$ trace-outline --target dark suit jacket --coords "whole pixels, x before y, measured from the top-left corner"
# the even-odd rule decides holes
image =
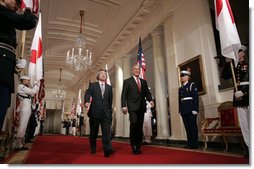
[[[88,115],[91,118],[106,118],[111,121],[112,121],[112,102],[113,94],[111,85],[105,84],[105,88],[104,97],[103,99],[102,96],[99,82],[93,82],[95,83],[91,83],[85,94],[85,103],[88,102],[90,102],[90,97],[92,97],[92,99]]]
[[[127,78],[129,79],[124,80],[122,92],[121,101],[121,106],[124,107],[128,107],[128,111],[131,112],[137,111],[141,110],[145,112],[146,110],[146,98],[148,101],[152,101],[151,93],[150,92],[146,81],[142,79],[140,79],[141,85],[141,92],[139,92],[137,84],[134,78],[133,77]]]

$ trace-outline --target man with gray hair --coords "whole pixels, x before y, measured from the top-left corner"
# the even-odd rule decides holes
[[[147,99],[150,103],[152,108],[154,107],[154,103],[146,81],[146,80],[139,78],[140,70],[140,68],[138,64],[136,64],[132,66],[132,74],[133,76],[129,78],[124,80],[122,92],[121,99],[122,112],[125,114],[129,113],[130,123],[130,142],[132,149],[132,153],[136,155],[142,153],[141,151],[141,147],[143,138],[143,128],[144,114],[146,111],[146,101]]]

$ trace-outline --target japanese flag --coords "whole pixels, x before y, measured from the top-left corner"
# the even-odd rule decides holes
[[[29,67],[29,75],[32,87],[35,81],[39,82],[42,78],[43,80],[43,65],[42,48],[42,39],[41,22],[41,11],[39,14],[39,18],[38,22],[33,39],[31,49],[31,53]]]
[[[228,0],[214,0],[215,4],[216,22],[216,27],[219,32],[220,36],[221,47],[221,51],[222,55],[228,58],[234,59],[235,63],[236,66],[238,62],[238,52],[241,47],[241,44],[239,36],[237,30],[235,22],[231,8]]]

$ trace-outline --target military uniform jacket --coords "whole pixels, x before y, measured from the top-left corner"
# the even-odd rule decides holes
[[[237,87],[238,91],[242,91],[244,94],[244,96],[237,99],[236,100],[235,95],[233,100],[234,106],[249,106],[249,65],[247,61],[242,61],[241,63],[240,61],[235,69],[235,74],[237,83]]]
[[[183,115],[191,114],[193,110],[199,112],[199,105],[198,90],[196,84],[192,82],[188,82],[188,83],[184,85],[179,88],[179,112]]]
[[[0,6],[0,19],[1,23],[0,30],[0,72],[2,72],[0,78],[0,83],[3,83],[9,86],[10,91],[13,93],[14,91],[14,77],[16,62],[16,55],[15,50],[17,45],[16,38],[16,33],[15,29],[22,30],[28,30],[34,28],[36,25],[37,20],[36,17],[31,12],[25,11],[24,14],[17,14],[16,12],[12,11],[1,5]]]

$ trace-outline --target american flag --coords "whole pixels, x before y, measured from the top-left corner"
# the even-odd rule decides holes
[[[145,71],[146,73],[146,67],[145,60],[142,48],[141,41],[141,36],[139,39],[139,45],[138,52],[137,61],[140,68],[140,73],[139,77],[142,79],[146,80]]]
[[[14,115],[13,124],[16,128],[17,127],[19,126],[20,118],[19,112],[20,106],[19,108],[20,104],[20,101],[18,95],[16,97],[16,103],[14,111]]]
[[[76,115],[76,108],[75,99],[73,99],[72,106],[70,114],[71,118],[72,117]]]
[[[42,118],[45,119],[46,119],[46,101],[42,102],[40,102],[39,105],[39,114],[40,112],[39,116],[41,120]]]

